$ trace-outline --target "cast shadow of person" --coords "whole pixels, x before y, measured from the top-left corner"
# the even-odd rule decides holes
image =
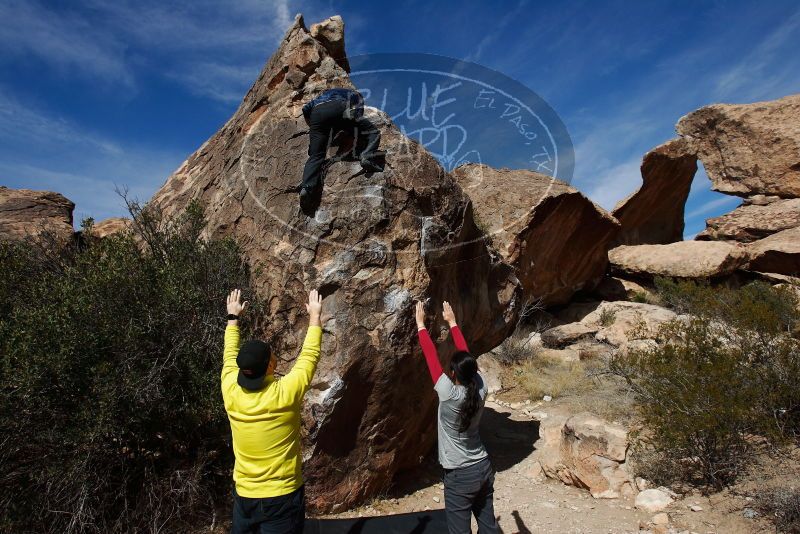
[[[517,421],[510,418],[510,414],[498,411],[487,405],[484,409],[480,424],[480,434],[495,470],[499,472],[505,471],[515,466],[529,456],[535,448],[535,443],[539,437],[539,422],[530,420]]]

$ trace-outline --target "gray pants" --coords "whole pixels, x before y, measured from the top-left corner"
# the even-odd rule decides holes
[[[471,532],[470,525],[471,515],[474,515],[478,524],[478,534],[498,534],[499,530],[494,513],[493,498],[494,471],[488,458],[467,467],[445,470],[444,483],[445,510],[450,534],[465,534]]]

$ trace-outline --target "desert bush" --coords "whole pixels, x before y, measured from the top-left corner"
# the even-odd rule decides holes
[[[679,480],[697,483],[717,489],[735,480],[742,467],[752,460],[752,451],[756,443],[776,444],[800,436],[800,391],[796,386],[800,378],[800,347],[790,334],[800,317],[795,296],[790,292],[757,282],[737,290],[687,282],[660,281],[656,282],[662,299],[676,310],[689,315],[665,325],[658,331],[657,348],[635,349],[617,354],[611,361],[611,370],[626,379],[636,395],[644,424],[648,431],[646,447],[659,458],[658,473],[641,473],[663,484]]]
[[[755,497],[755,506],[759,513],[773,521],[775,524],[777,532],[789,534],[800,534],[800,488],[783,488],[779,489],[764,490]]]
[[[501,344],[493,353],[498,362],[505,365],[512,365],[526,360],[534,356],[537,350],[537,346],[526,346],[527,339],[523,337],[512,336],[504,340]]]
[[[0,532],[157,532],[181,530],[189,522],[207,519],[217,506],[216,498],[228,495],[230,462],[229,431],[219,392],[225,293],[235,286],[249,291],[249,272],[236,243],[228,239],[208,240],[201,238],[204,221],[201,206],[194,204],[178,217],[166,220],[157,211],[130,203],[135,231],[98,239],[93,237],[90,222],[85,223],[80,244],[57,249],[37,243],[0,244],[0,372],[2,384],[0,395]]]
[[[613,325],[616,319],[616,315],[615,311],[609,308],[604,308],[601,312],[599,317],[599,321],[602,327],[607,327]]]

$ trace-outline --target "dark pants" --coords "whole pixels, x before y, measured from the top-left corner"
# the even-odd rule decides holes
[[[312,191],[317,191],[322,188],[322,170],[328,149],[334,136],[341,131],[351,134],[354,138],[353,150],[358,152],[355,157],[362,160],[371,158],[377,149],[380,141],[380,132],[369,120],[363,117],[353,120],[342,118],[348,103],[342,100],[331,100],[314,106],[306,118],[309,128],[309,138],[308,159],[304,168],[302,183],[302,187]]]
[[[234,501],[231,534],[302,534],[304,528],[305,514],[305,504],[304,485],[290,494],[277,497],[261,498],[249,498],[239,496],[234,489]]]
[[[445,510],[450,534],[465,534],[471,532],[470,525],[471,515],[475,516],[478,526],[478,534],[497,534],[499,530],[494,513],[493,498],[494,471],[490,462],[488,458],[467,467],[449,470],[445,470],[444,483]]]

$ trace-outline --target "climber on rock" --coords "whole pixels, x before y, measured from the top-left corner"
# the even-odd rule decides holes
[[[309,325],[301,351],[290,371],[280,379],[273,376],[278,360],[267,343],[252,339],[240,345],[239,317],[248,305],[241,300],[241,290],[233,290],[227,298],[227,326],[225,331],[221,386],[224,405],[230,422],[235,460],[233,472],[234,486],[233,518],[231,532],[235,534],[254,533],[301,534],[304,528],[305,504],[300,437],[300,410],[303,397],[308,389],[316,369],[320,353],[322,331],[320,318],[322,299],[317,291],[311,291],[306,306],[309,317]]]
[[[418,330],[418,337],[439,401],[437,414],[438,446],[439,461],[444,469],[444,486],[445,509],[449,534],[465,534],[470,532],[471,515],[475,516],[478,526],[478,534],[494,534],[500,531],[494,514],[493,499],[494,470],[479,434],[479,424],[488,390],[478,370],[476,358],[470,354],[465,340],[458,326],[452,307],[446,300],[443,304],[443,319],[449,324],[456,351],[450,361],[448,373],[444,373],[440,364],[436,348],[425,327],[425,310],[422,302],[417,302],[415,309],[415,318]]]
[[[300,192],[301,205],[308,206],[319,200],[323,185],[323,170],[328,149],[336,135],[341,132],[350,134],[353,138],[353,156],[360,161],[362,168],[367,172],[379,172],[383,170],[382,154],[378,152],[380,133],[377,127],[364,116],[364,100],[362,95],[353,89],[336,88],[327,90],[303,106],[303,115],[309,127],[309,138],[308,159],[305,164]]]

